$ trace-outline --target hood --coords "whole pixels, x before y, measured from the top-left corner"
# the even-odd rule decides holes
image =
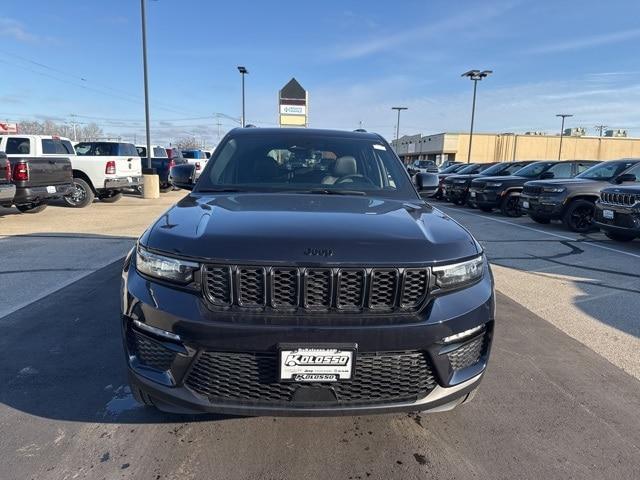
[[[487,182],[500,182],[504,184],[523,184],[526,182],[531,180],[527,178],[519,176],[481,176],[476,179],[474,179],[472,183],[476,182],[476,181],[484,183]]]
[[[578,178],[567,178],[563,179],[557,179],[537,180],[526,182],[531,185],[540,186],[552,185],[569,186],[579,186],[584,185],[589,186],[597,184],[604,184],[609,182],[605,180],[597,180]]]
[[[188,257],[203,258],[224,263],[265,263],[299,265],[379,265],[394,266],[453,261],[479,253],[479,247],[471,235],[457,223],[435,208],[417,199],[413,202],[376,198],[330,195],[267,193],[255,193],[204,195],[195,193],[187,196],[162,215],[140,240],[143,245],[162,251]]]

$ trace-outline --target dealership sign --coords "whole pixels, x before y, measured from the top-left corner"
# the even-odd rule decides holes
[[[306,115],[306,105],[284,105],[280,104],[280,115]]]
[[[308,94],[304,88],[299,84],[294,77],[279,91],[278,101],[279,111],[279,125],[283,127],[289,127],[293,126],[302,127],[306,127],[308,123]]]
[[[5,134],[18,133],[18,130],[17,123],[0,123],[0,134]]]

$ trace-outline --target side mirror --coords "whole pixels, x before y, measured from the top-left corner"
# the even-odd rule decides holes
[[[195,165],[189,164],[180,164],[171,168],[169,175],[169,182],[176,188],[188,190],[193,190],[195,183],[195,177],[196,169]]]
[[[415,177],[415,181],[416,187],[421,196],[432,197],[437,193],[439,186],[439,177],[437,174],[427,173],[417,173]]]
[[[543,172],[540,176],[540,179],[553,179],[555,176],[553,172],[545,171],[547,172]]]
[[[614,183],[619,184],[626,182],[635,182],[637,179],[636,175],[629,173],[625,174],[623,174],[615,178]]]

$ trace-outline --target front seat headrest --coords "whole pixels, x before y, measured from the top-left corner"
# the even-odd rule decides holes
[[[333,170],[333,174],[338,177],[343,177],[345,176],[357,174],[357,170],[356,159],[352,156],[343,156],[338,158],[335,162]]]

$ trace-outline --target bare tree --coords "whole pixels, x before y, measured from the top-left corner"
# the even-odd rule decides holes
[[[199,149],[201,146],[200,142],[197,141],[195,137],[191,136],[186,136],[179,139],[172,143],[175,147],[181,150],[194,149]]]
[[[104,137],[104,133],[101,127],[97,123],[93,122],[83,127],[79,133],[78,131],[78,138],[85,140],[93,140]]]

